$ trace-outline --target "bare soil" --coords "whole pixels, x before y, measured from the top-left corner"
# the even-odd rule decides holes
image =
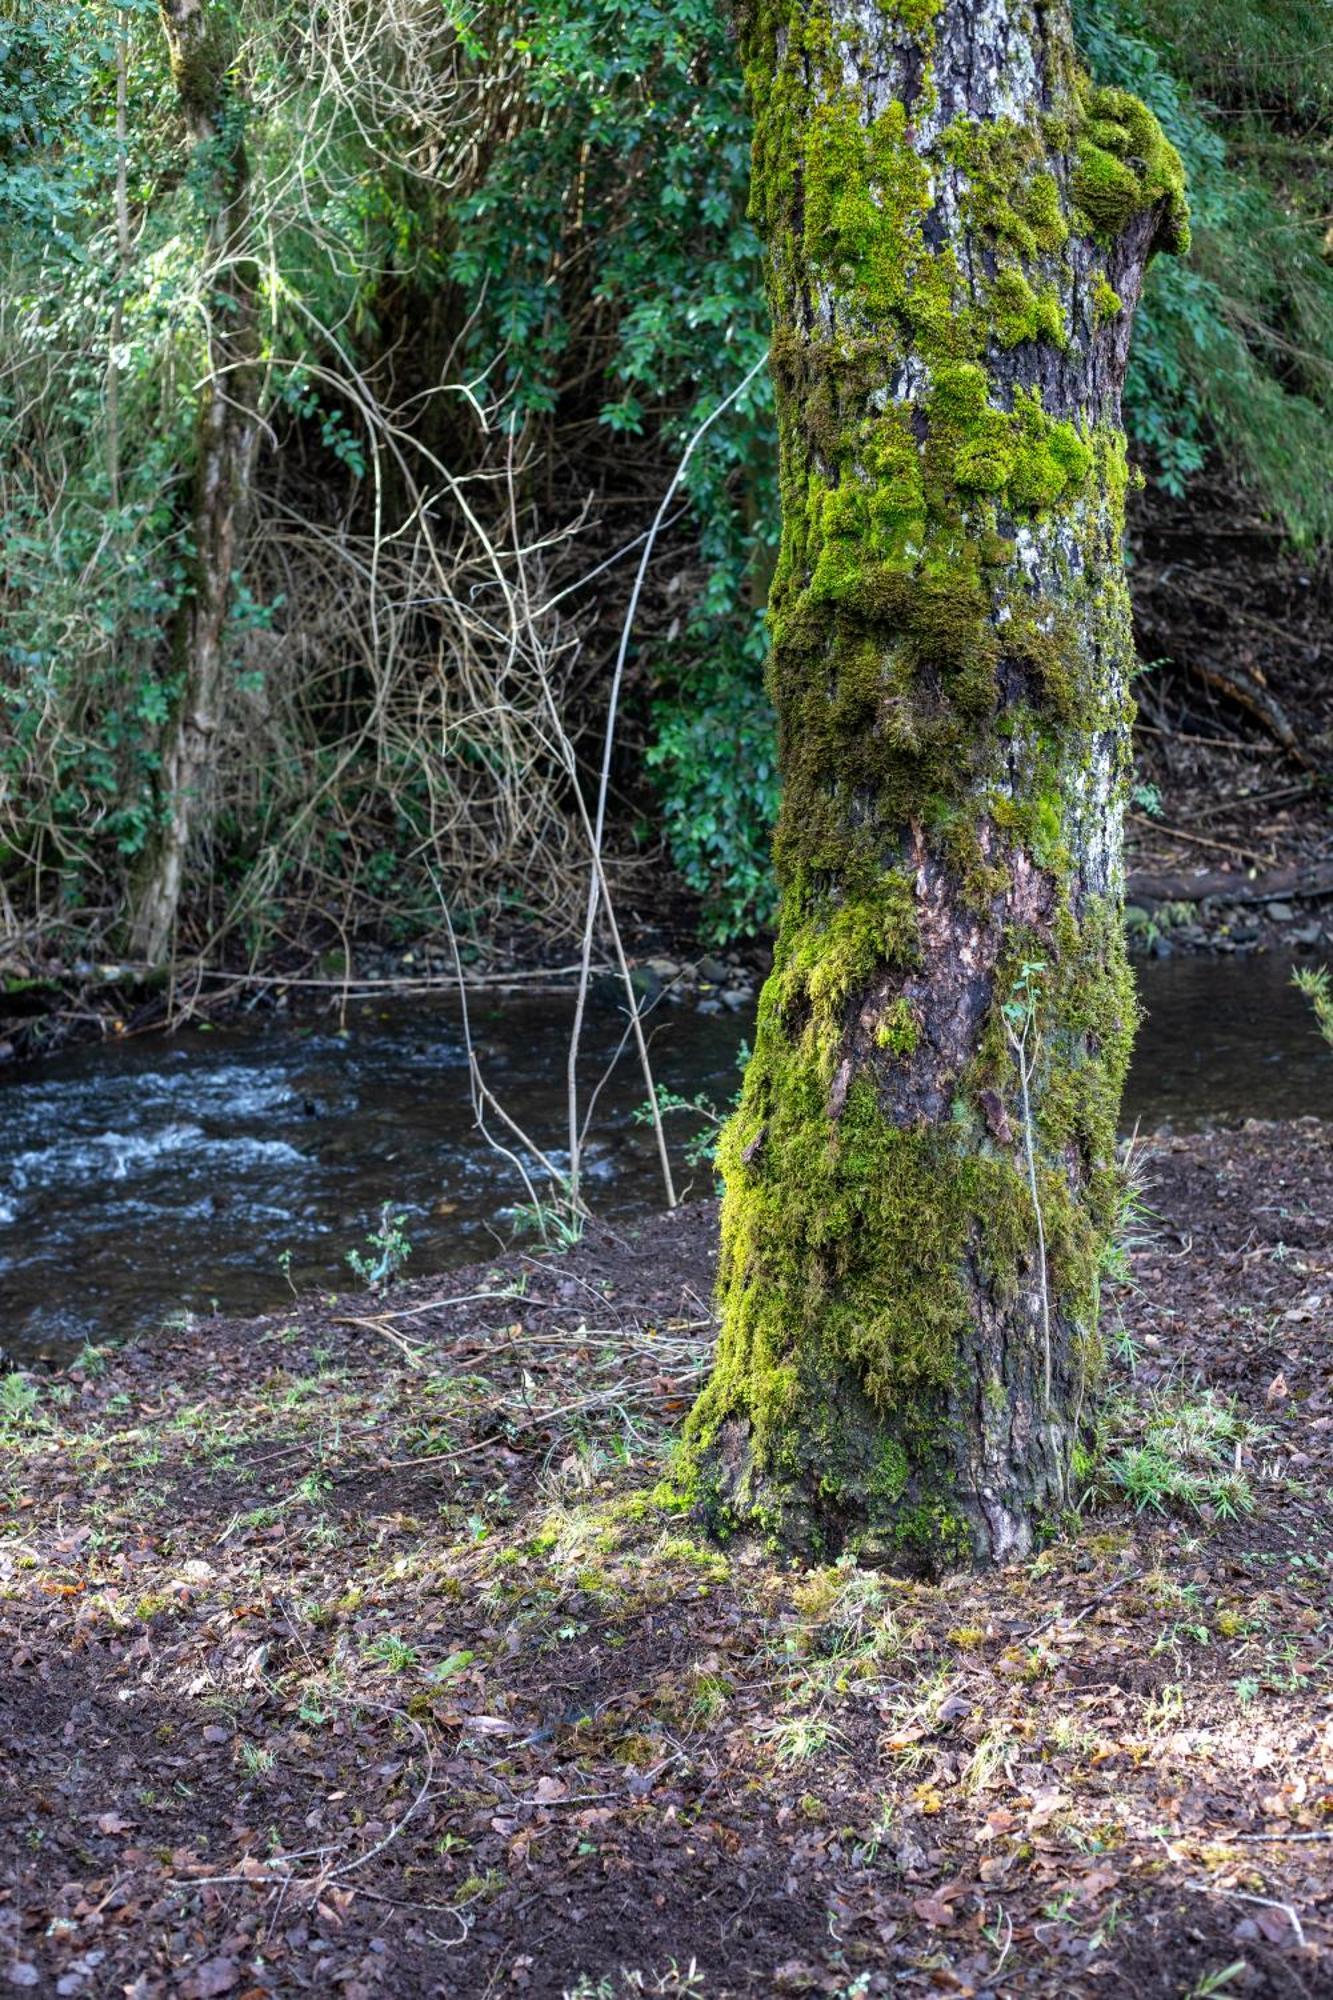
[[[987,1576],[914,1583],[845,1567],[794,1574],[751,1545],[710,1546],[658,1482],[708,1352],[714,1205],[701,1202],[623,1238],[600,1232],[563,1257],[509,1258],[379,1298],[310,1301],[258,1323],[196,1322],[48,1376],[0,1382],[0,1984],[44,1994],[250,2000],[322,1990],[346,1996],[875,1994],[1309,1996],[1333,1990],[1333,1131],[1311,1121],[1162,1142],[1152,1168],[1154,1223],[1115,1302],[1111,1392],[1144,1410],[1170,1385],[1208,1385],[1263,1425],[1240,1455],[1256,1504],[1237,1519],[1104,1503],[1062,1524],[1035,1560]]]

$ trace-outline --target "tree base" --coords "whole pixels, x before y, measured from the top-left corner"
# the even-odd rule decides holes
[[[688,1445],[680,1480],[701,1525],[718,1541],[746,1532],[760,1536],[771,1550],[801,1562],[830,1562],[851,1554],[863,1565],[930,1581],[950,1571],[986,1568],[1029,1556],[1042,1529],[1069,1505],[1066,1435],[1058,1425],[1050,1426],[1024,1468],[1027,1493],[1011,1477],[981,1485],[960,1476],[960,1465],[945,1454],[928,1472],[908,1465],[904,1444],[878,1421],[858,1394],[860,1409],[850,1422],[842,1410],[837,1472],[812,1437],[800,1455],[788,1445],[781,1469],[765,1463],[750,1423],[739,1417],[722,1422],[707,1442]],[[862,1444],[860,1473],[847,1465],[850,1441]]]

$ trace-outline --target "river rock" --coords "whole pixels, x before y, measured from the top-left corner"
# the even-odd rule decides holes
[[[1280,902],[1275,902],[1268,905],[1267,910],[1268,917],[1274,922],[1280,924],[1287,924],[1294,920],[1295,912],[1290,905]]]

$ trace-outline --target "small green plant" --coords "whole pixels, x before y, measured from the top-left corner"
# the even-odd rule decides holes
[[[6,1437],[32,1427],[40,1393],[39,1383],[27,1376],[13,1372],[0,1378],[0,1437]]]
[[[373,1255],[368,1256],[358,1249],[351,1249],[346,1254],[346,1261],[357,1277],[371,1290],[378,1291],[391,1285],[402,1272],[411,1254],[411,1244],[404,1232],[406,1213],[395,1211],[392,1203],[386,1201],[382,1206],[378,1229],[367,1233],[366,1244]]]
[[[1092,1440],[1075,1455],[1075,1478],[1084,1487],[1084,1505],[1111,1498],[1128,1498],[1139,1511],[1203,1513],[1206,1509],[1227,1520],[1253,1511],[1255,1497],[1242,1465],[1243,1453],[1261,1443],[1266,1432],[1243,1414],[1236,1402],[1209,1389],[1189,1391],[1177,1385],[1156,1391],[1144,1401],[1126,1397],[1113,1398],[1098,1414]]]
[[[1249,1971],[1248,1961],[1239,1959],[1215,1971],[1203,1974],[1190,1989],[1184,2000],[1214,2000],[1214,1996],[1230,1992],[1236,1982],[1245,1977]]]
[[[248,1740],[242,1740],[238,1747],[238,1760],[246,1775],[253,1778],[269,1773],[275,1761],[275,1754],[272,1749],[258,1745]]]
[[[841,1740],[840,1733],[830,1724],[817,1716],[799,1715],[780,1719],[765,1727],[760,1733],[771,1744],[775,1761],[781,1767],[788,1767],[805,1762],[819,1754],[832,1743]]]
[[[574,1986],[562,1989],[561,2000],[630,2000],[630,1996],[645,1995],[662,1996],[662,2000],[704,2000],[706,1989],[696,1961],[692,1959],[687,1967],[681,1967],[673,1958],[662,1973],[646,1972],[637,1968],[621,1968],[618,1975],[608,1974],[594,1980],[591,1975],[581,1975]]]
[[[1311,1004],[1319,1032],[1329,1046],[1333,1048],[1333,995],[1330,991],[1328,967],[1321,966],[1316,968],[1299,968],[1292,974],[1292,983]]]
[[[575,1203],[567,1186],[556,1186],[550,1201],[537,1195],[530,1203],[516,1204],[509,1212],[517,1232],[537,1234],[547,1249],[563,1252],[573,1248],[583,1239],[586,1217],[582,1207]]]
[[[726,1108],[720,1109],[710,1095],[701,1091],[690,1099],[670,1089],[658,1089],[658,1110],[662,1116],[688,1114],[704,1122],[685,1142],[684,1155],[689,1166],[713,1165],[716,1159],[720,1133],[728,1118],[740,1103],[741,1088],[739,1084]],[[650,1125],[654,1122],[653,1105],[645,1100],[632,1113],[635,1123]],[[749,1042],[743,1040],[737,1049],[736,1066],[743,1076],[752,1054]]]
[[[396,1634],[381,1634],[367,1649],[365,1658],[384,1664],[395,1671],[404,1671],[415,1664],[418,1656],[415,1648]]]

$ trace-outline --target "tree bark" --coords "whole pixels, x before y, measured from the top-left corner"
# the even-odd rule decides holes
[[[151,964],[161,963],[171,949],[189,849],[206,830],[213,747],[224,703],[227,623],[239,531],[258,431],[254,400],[258,346],[255,276],[250,239],[250,176],[244,140],[244,106],[231,84],[231,49],[220,22],[220,9],[206,0],[159,0],[159,10],[182,111],[195,149],[195,179],[208,209],[206,252],[207,367],[199,395],[192,505],[193,547],[187,591],[175,621],[172,646],[180,689],[162,746],[158,791],[162,820],[145,858],[130,926],[131,948]]]
[[[1181,164],[1146,108],[1123,92],[1094,88],[1076,66],[1067,6],[1015,0],[757,0],[741,23],[755,118],[753,209],[766,235],[782,450],[783,544],[770,602],[770,685],[779,715],[784,801],[775,846],[781,889],[779,936],[740,1107],[726,1134],[720,1341],[714,1374],[688,1423],[683,1476],[716,1526],[758,1525],[789,1550],[827,1558],[845,1549],[913,1571],[1001,1559],[1029,1549],[1038,1520],[1068,1501],[1071,1455],[1096,1358],[1099,1272],[1119,1207],[1115,1127],[1136,1012],[1121,930],[1121,824],[1129,762],[1131,637],[1121,556],[1126,459],[1118,399],[1146,260],[1187,238]]]

